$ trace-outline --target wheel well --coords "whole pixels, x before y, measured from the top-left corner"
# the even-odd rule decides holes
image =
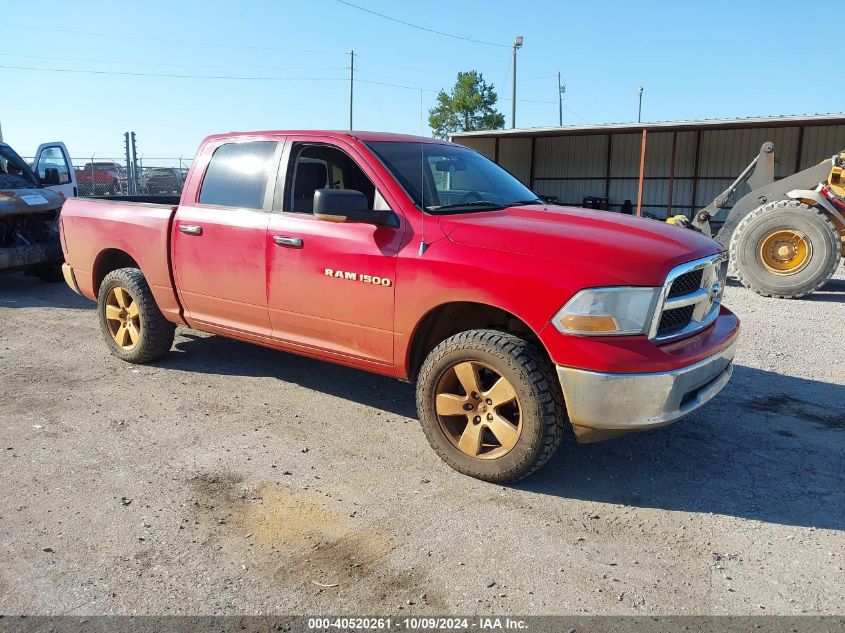
[[[140,268],[136,261],[127,253],[118,249],[107,249],[100,253],[97,259],[94,272],[94,293],[97,294],[100,286],[106,275],[115,270],[122,268]]]
[[[493,306],[471,302],[454,302],[439,306],[427,313],[418,326],[411,342],[408,365],[409,380],[414,381],[423,362],[434,347],[447,338],[464,331],[475,329],[492,329],[510,332],[534,343],[543,354],[547,354],[546,350],[533,330],[523,321],[511,313]]]

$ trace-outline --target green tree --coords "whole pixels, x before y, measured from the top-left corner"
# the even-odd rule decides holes
[[[497,101],[497,96],[493,85],[485,82],[481,73],[472,69],[472,71],[458,73],[456,84],[448,95],[444,89],[438,93],[436,106],[429,110],[429,124],[436,138],[446,139],[451,132],[480,130],[503,129],[505,122],[504,115],[494,108]]]

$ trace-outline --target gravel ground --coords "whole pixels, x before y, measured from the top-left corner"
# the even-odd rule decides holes
[[[695,415],[665,429],[594,445],[567,443],[545,469],[515,486],[496,486],[458,475],[438,460],[417,428],[410,385],[189,330],[179,330],[172,354],[153,366],[135,367],[109,356],[100,337],[93,305],[64,287],[17,275],[0,278],[0,613],[9,614],[566,614],[842,614],[845,610],[845,484],[845,379],[841,330],[845,313],[845,273],[841,267],[837,279],[807,300],[765,300],[734,284],[728,288],[726,302],[744,320],[734,379],[718,398]]]

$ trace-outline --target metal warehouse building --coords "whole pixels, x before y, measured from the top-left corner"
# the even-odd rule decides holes
[[[845,114],[739,119],[573,126],[455,133],[453,141],[473,148],[499,163],[537,193],[563,204],[578,206],[589,204],[619,212],[627,199],[635,212],[660,218],[676,214],[691,216],[692,211],[705,206],[730,185],[758,153],[764,141],[775,142],[776,177],[781,178],[806,168],[845,149]],[[737,200],[749,191],[745,184],[731,200]]]

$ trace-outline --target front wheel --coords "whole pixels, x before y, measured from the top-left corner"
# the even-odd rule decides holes
[[[730,246],[731,262],[738,278],[745,286],[764,296],[783,298],[796,298],[804,296],[820,288],[833,276],[840,261],[841,245],[837,229],[824,213],[797,200],[773,202],[755,209],[740,222],[732,236]]]
[[[135,268],[123,268],[111,272],[103,279],[98,296],[98,313],[102,332],[107,345],[115,356],[128,362],[140,364],[151,362],[161,357],[169,351],[173,343],[175,334],[175,325],[165,319],[155,302],[148,284],[141,271]]]
[[[554,453],[562,440],[566,416],[562,393],[551,363],[534,345],[512,334],[491,330],[470,330],[450,337],[435,347],[423,363],[417,382],[417,407],[423,430],[431,446],[444,461],[457,471],[479,479],[497,483],[514,481],[527,476],[543,466]]]

